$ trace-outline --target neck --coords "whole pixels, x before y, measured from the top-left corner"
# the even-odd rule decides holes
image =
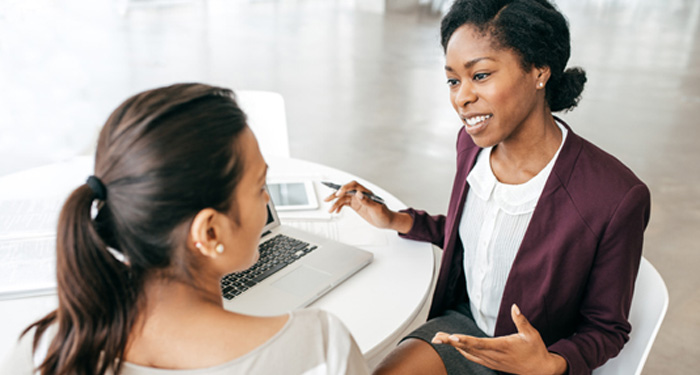
[[[190,369],[215,366],[249,352],[259,346],[282,328],[288,319],[278,319],[273,326],[257,324],[255,318],[227,311],[223,309],[218,280],[201,287],[196,287],[185,281],[177,281],[160,278],[148,281],[144,287],[139,314],[136,323],[132,328],[124,356],[126,361],[143,366],[178,369]],[[198,281],[202,278],[198,274]]]
[[[210,283],[199,286],[182,281],[165,278],[151,278],[145,282],[143,292],[140,299],[141,305],[134,328],[138,331],[148,324],[158,323],[162,321],[194,314],[203,309],[222,309],[223,305],[218,284],[210,285]]]
[[[562,133],[549,110],[544,110],[518,127],[518,131],[494,147],[491,157],[492,169],[498,180],[504,183],[517,184],[526,182],[542,170],[554,156],[561,144]]]
[[[168,307],[185,306],[193,306],[193,308],[203,305],[217,306],[222,307],[221,293],[218,280],[205,280],[209,278],[203,277],[198,280],[197,284],[188,283],[184,281],[176,280],[165,278],[155,278],[146,282],[144,286],[144,299],[149,309],[157,308],[160,306]]]

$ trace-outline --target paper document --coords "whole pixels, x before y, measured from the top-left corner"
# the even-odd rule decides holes
[[[55,234],[59,215],[63,202],[61,197],[48,197],[39,199],[0,200],[0,240],[7,239],[43,237]]]
[[[58,197],[48,197],[35,199],[0,200],[0,300],[35,295],[50,293],[54,291],[56,284],[56,230],[59,213],[63,203],[62,198]]]
[[[42,238],[7,240],[0,240],[0,300],[32,295],[37,295],[52,292],[56,286],[56,259],[55,244],[56,240],[54,235]]]

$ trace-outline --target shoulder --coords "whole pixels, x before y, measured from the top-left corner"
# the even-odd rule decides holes
[[[573,203],[586,222],[593,226],[596,221],[603,225],[619,210],[621,205],[628,205],[644,207],[643,211],[647,212],[650,205],[650,192],[645,183],[629,168],[614,156],[574,133],[570,131],[553,172],[565,189],[568,197]]]
[[[353,363],[352,350],[343,349],[351,347],[349,343],[353,343],[350,334],[346,331],[338,337],[334,336],[337,326],[342,323],[331,314],[318,309],[304,309],[291,312],[287,323],[275,336],[252,351],[242,356],[217,366],[195,370],[186,373],[199,374],[226,375],[235,373],[256,374],[345,375],[365,374],[369,372],[355,372],[345,371]],[[146,368],[126,363],[122,371],[126,375],[151,375],[172,373],[161,369]],[[365,364],[360,354],[359,367]],[[176,374],[182,371],[171,371]]]
[[[319,333],[324,337],[328,337],[332,334],[337,339],[343,339],[350,338],[350,332],[340,319],[331,313],[317,308],[309,308],[300,310],[294,311],[290,320],[290,326],[299,327],[303,327],[305,332],[313,331]]]
[[[348,329],[339,318],[328,312],[317,309],[308,309],[303,312],[318,318],[322,327],[325,344],[326,360],[324,373],[331,374],[360,375],[369,375],[369,369],[362,353],[355,340]]]
[[[588,190],[618,197],[623,196],[631,189],[637,186],[646,186],[635,174],[631,169],[614,156],[574,133],[570,133],[572,147],[566,155],[569,165],[570,175],[563,182],[572,189]],[[557,173],[561,175],[567,175],[563,172],[558,168]]]
[[[623,193],[636,185],[644,185],[642,181],[625,165],[615,157],[574,132],[568,124],[562,120],[555,117],[568,131],[568,133],[553,171],[561,181],[563,185],[573,189],[596,186],[604,187],[609,190],[613,190],[617,193]]]
[[[369,370],[360,349],[349,331],[339,318],[328,312],[315,308],[309,308],[292,312],[288,329],[284,334],[289,338],[294,338],[292,344],[302,349],[307,359],[318,364],[304,373],[305,375],[318,374],[331,374],[362,375],[369,374]]]

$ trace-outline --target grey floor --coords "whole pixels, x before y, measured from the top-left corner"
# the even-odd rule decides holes
[[[129,95],[143,89],[180,81],[202,81],[239,89],[260,89],[280,92],[286,99],[291,152],[293,156],[331,165],[375,182],[408,204],[437,213],[444,213],[454,171],[454,138],[460,126],[449,105],[438,38],[439,17],[424,9],[384,15],[356,10],[353,0],[234,0],[184,1],[155,6],[153,1],[136,0],[124,15],[120,13],[121,0],[3,0],[0,6],[0,175],[65,158],[89,150],[97,130],[111,110]],[[571,22],[573,52],[571,64],[587,68],[589,81],[579,108],[564,115],[575,131],[617,156],[651,187],[653,207],[644,253],[663,275],[670,292],[670,309],[643,373],[648,374],[697,373],[700,366],[700,247],[700,146],[700,2],[693,0],[562,0],[558,3]]]

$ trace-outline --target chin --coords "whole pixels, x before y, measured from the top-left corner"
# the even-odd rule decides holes
[[[247,269],[253,266],[259,259],[260,254],[257,248],[257,246],[254,253],[254,255],[251,262],[246,269]]]
[[[241,272],[245,271],[249,269],[258,261],[259,257],[259,253],[256,247],[254,254],[249,260],[248,262],[244,263],[241,264],[240,267],[236,267],[236,269],[230,272]]]
[[[478,147],[482,148],[486,148],[496,146],[499,142],[495,140],[482,136],[472,136],[470,135],[473,141]]]

